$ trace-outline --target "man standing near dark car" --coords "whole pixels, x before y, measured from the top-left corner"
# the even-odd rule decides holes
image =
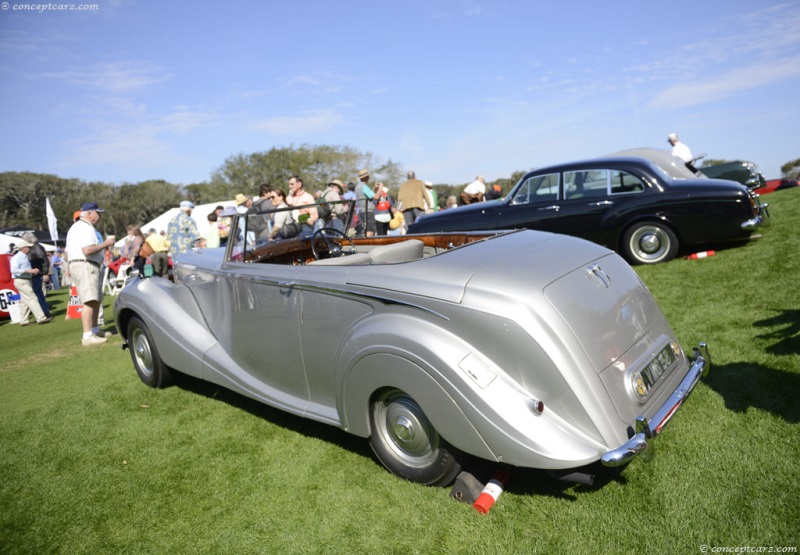
[[[430,197],[423,181],[417,179],[414,170],[407,172],[407,181],[401,184],[398,193],[398,209],[402,211],[406,225],[409,226],[432,205]]]

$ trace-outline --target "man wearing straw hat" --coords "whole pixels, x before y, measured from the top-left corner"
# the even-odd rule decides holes
[[[23,240],[16,244],[17,253],[12,258],[10,263],[12,276],[14,277],[14,285],[19,293],[21,301],[20,326],[29,326],[28,317],[32,312],[38,324],[45,324],[53,320],[52,316],[45,315],[32,286],[32,279],[40,274],[40,270],[31,266],[28,256],[33,244],[27,241]]]

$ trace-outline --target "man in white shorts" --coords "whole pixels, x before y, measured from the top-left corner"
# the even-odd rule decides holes
[[[107,342],[107,338],[99,331],[98,320],[103,297],[102,284],[102,272],[103,250],[115,244],[115,238],[112,234],[103,241],[102,237],[95,227],[104,211],[95,203],[86,203],[81,207],[80,218],[69,229],[66,242],[70,273],[77,290],[79,299],[83,306],[81,316],[83,332],[82,345],[89,346]]]

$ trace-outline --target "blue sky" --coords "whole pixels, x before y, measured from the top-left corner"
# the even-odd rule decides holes
[[[157,178],[184,184],[205,181],[231,155],[302,144],[348,145],[416,171],[419,178],[439,183],[466,183],[481,173],[491,180],[521,170],[643,146],[667,149],[666,135],[675,130],[697,155],[755,161],[768,178],[778,177],[780,164],[800,157],[800,3],[793,1],[552,2],[493,0],[229,2],[99,0],[92,11],[24,10],[22,1],[7,0],[0,11],[0,171],[31,171],[122,184]]]

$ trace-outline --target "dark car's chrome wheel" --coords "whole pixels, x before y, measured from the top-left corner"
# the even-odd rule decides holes
[[[662,224],[651,222],[646,222],[634,225],[626,231],[623,240],[623,253],[631,263],[640,264],[653,264],[666,261],[675,257],[678,249],[678,241],[673,231],[669,228]]]
[[[139,317],[132,317],[128,325],[128,331],[127,340],[134,366],[142,382],[149,386],[157,388],[165,387],[171,383],[171,374],[168,368],[162,361],[146,325]]]
[[[461,454],[441,438],[427,418],[419,405],[408,394],[396,389],[382,391],[377,395],[370,407],[370,417],[372,432],[370,441],[373,451],[384,466],[393,473],[408,480],[428,485],[444,486],[450,484],[461,470],[461,465],[456,458]]]

